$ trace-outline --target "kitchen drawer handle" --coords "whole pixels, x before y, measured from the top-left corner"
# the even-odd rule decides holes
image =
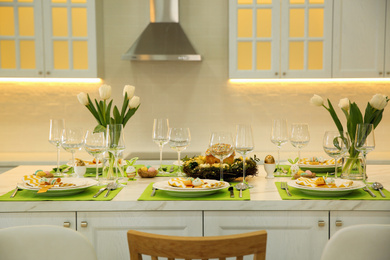
[[[390,75],[390,71],[389,71],[385,74]]]
[[[82,221],[81,223],[81,227],[87,227],[88,225],[87,221]]]
[[[71,224],[69,223],[71,222],[64,222],[63,225],[63,227],[68,228],[69,228]]]
[[[341,227],[343,224],[344,223],[340,220],[336,220],[335,223],[335,224],[337,227]]]
[[[49,71],[47,71],[46,74],[49,75],[52,73]]]
[[[283,76],[287,75],[286,74],[286,72],[283,72]]]
[[[379,72],[379,75],[382,75],[383,73],[384,72]]]
[[[318,221],[318,226],[320,227],[324,227],[325,225],[325,221],[321,220]]]
[[[280,74],[277,72],[275,72],[275,76],[278,76]]]

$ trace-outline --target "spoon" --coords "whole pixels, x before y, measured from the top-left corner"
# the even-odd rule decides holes
[[[382,184],[378,182],[374,182],[372,185],[372,188],[379,191],[382,197],[386,197],[384,193],[383,193],[381,189],[383,188],[383,185]]]
[[[248,188],[248,186],[244,183],[239,183],[235,185],[235,187],[238,191],[239,189],[239,197],[242,198],[242,190],[244,190]]]
[[[104,197],[107,197],[109,194],[111,190],[115,190],[117,188],[118,184],[115,182],[110,182],[107,186],[107,192]]]

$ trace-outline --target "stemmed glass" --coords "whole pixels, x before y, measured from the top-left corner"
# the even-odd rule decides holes
[[[190,143],[191,139],[190,131],[189,128],[170,128],[169,131],[169,144],[172,149],[177,151],[178,155],[178,162],[180,163],[181,159],[180,158],[181,151],[185,150]],[[179,165],[179,169],[177,173],[178,176],[184,176],[184,175]]]
[[[168,119],[164,118],[165,119],[159,118],[158,119],[154,119],[153,128],[153,140],[158,146],[159,144],[160,152],[160,163],[159,172],[163,172],[165,173],[162,169],[162,155],[163,147],[169,140],[169,123]]]
[[[122,124],[111,124],[107,126],[106,133],[106,143],[108,151],[114,156],[115,177],[115,181],[117,182],[119,181],[118,170],[119,165],[118,163],[118,159],[120,155],[125,149],[125,144],[123,126]]]
[[[274,119],[273,121],[271,135],[271,142],[277,146],[278,150],[277,164],[276,171],[277,173],[282,175],[286,173],[281,169],[280,164],[280,152],[281,146],[282,146],[288,142],[287,119]]]
[[[67,152],[71,152],[72,156],[72,165],[73,173],[75,173],[74,169],[75,165],[75,152],[81,149],[84,143],[84,133],[82,129],[80,128],[65,128],[63,132],[62,137],[62,141],[61,145]]]
[[[323,142],[323,147],[325,152],[331,157],[335,159],[335,178],[339,177],[338,176],[337,170],[338,166],[337,164],[339,159],[340,158],[346,154],[350,147],[350,143],[348,135],[348,133],[344,131],[343,132],[335,131],[326,131],[324,135]]]
[[[298,148],[298,164],[299,164],[301,157],[301,149],[306,146],[307,146],[310,140],[310,137],[308,124],[294,123],[291,127],[290,141],[293,146],[297,148]]]
[[[212,155],[220,160],[220,180],[223,181],[223,160],[231,155],[234,151],[234,144],[233,139],[231,134],[227,132],[212,132],[209,144],[210,151]]]
[[[253,133],[252,128],[250,125],[243,125],[241,124],[236,126],[235,148],[235,149],[238,153],[242,155],[243,159],[243,176],[242,187],[247,187],[252,188],[253,186],[248,184],[245,179],[245,175],[246,155],[253,151],[254,147]]]
[[[99,181],[99,169],[98,171],[99,165],[99,161],[103,162],[102,154],[106,151],[106,140],[104,134],[104,132],[100,132],[94,133],[93,130],[89,130],[86,132],[85,139],[84,148],[89,154],[95,158],[96,162],[96,180]]]
[[[354,145],[355,145],[355,149],[362,153],[364,160],[364,173],[363,180],[365,183],[366,179],[366,167],[367,163],[366,156],[367,154],[375,149],[375,143],[374,128],[373,124],[358,124],[356,130],[355,140]]]
[[[50,119],[49,144],[50,143],[57,147],[57,166],[55,176],[61,177],[64,176],[60,171],[59,166],[60,168],[60,153],[62,134],[65,127],[65,120],[63,119]]]

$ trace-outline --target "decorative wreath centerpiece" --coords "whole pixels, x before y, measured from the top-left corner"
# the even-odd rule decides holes
[[[206,156],[197,156],[190,158],[187,157],[183,159],[183,171],[188,177],[204,179],[213,179],[220,180],[220,161],[216,158],[206,152]],[[232,181],[243,176],[243,161],[242,157],[234,158],[234,153],[231,157],[227,158],[223,161],[223,176],[225,181]],[[256,176],[258,172],[257,165],[259,159],[255,157],[253,158],[250,157],[245,160],[246,164],[246,175]]]

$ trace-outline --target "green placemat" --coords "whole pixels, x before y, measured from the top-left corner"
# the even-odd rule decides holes
[[[152,192],[153,183],[150,183],[138,199],[140,201],[172,201],[170,200],[179,201],[191,201],[220,200],[228,201],[241,200],[250,200],[250,193],[249,189],[243,191],[243,195],[242,198],[239,198],[239,191],[234,188],[234,198],[230,198],[230,192],[226,189],[221,190],[211,195],[199,197],[190,197],[192,198],[170,196],[161,190],[157,190],[153,197],[150,196]]]
[[[95,186],[88,188],[84,191],[76,194],[64,196],[52,196],[38,195],[36,192],[27,190],[19,190],[14,198],[9,198],[13,192],[13,190],[1,196],[0,197],[0,201],[109,201],[113,199],[122,189],[121,187],[111,191],[108,197],[104,197],[105,191],[96,198],[92,197],[98,192],[100,188],[105,187],[104,186]]]
[[[155,176],[158,177],[176,177],[177,175],[177,171],[179,170],[179,166],[173,165],[164,165],[163,163],[162,168],[166,168],[166,173],[159,173]],[[137,170],[145,165],[134,165],[134,168],[135,166]],[[147,167],[149,166],[148,164]],[[157,165],[156,167],[158,167]]]
[[[382,189],[387,198],[383,198],[379,193],[379,191],[376,191],[370,188],[377,197],[372,197],[366,192],[361,189],[355,190],[348,194],[343,196],[315,196],[306,194],[298,189],[288,186],[289,190],[292,196],[288,196],[285,190],[280,189],[281,182],[274,182],[278,190],[279,194],[283,200],[390,200],[390,192],[384,189]]]
[[[291,165],[281,165],[279,166],[288,171],[286,175],[276,174],[274,172],[274,177],[292,177],[291,173],[289,172],[290,166]],[[324,176],[332,174],[331,176],[335,175],[334,174],[334,170],[333,172],[316,172],[315,170],[311,170],[311,171],[316,173],[316,176]],[[339,172],[338,170],[338,177],[342,176],[341,175],[341,167]],[[303,168],[302,170],[304,170]]]

